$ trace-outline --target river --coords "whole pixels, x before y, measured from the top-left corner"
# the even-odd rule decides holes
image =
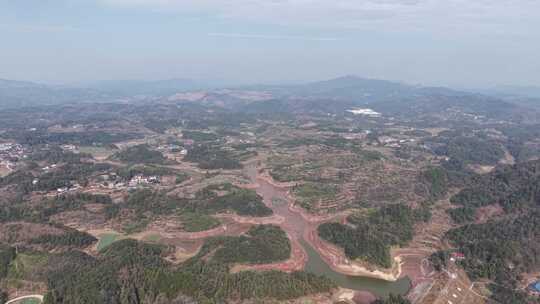
[[[245,166],[246,174],[252,182],[257,183],[259,186],[256,190],[258,194],[262,196],[266,203],[273,209],[274,213],[285,218],[281,226],[292,238],[295,238],[302,247],[307,255],[307,261],[304,270],[318,275],[323,275],[334,281],[338,286],[349,289],[361,291],[367,291],[379,297],[385,297],[391,294],[398,294],[405,295],[409,290],[411,286],[411,281],[407,278],[403,278],[393,282],[383,280],[369,277],[359,276],[350,276],[335,271],[323,260],[319,254],[304,238],[305,232],[308,226],[308,222],[298,213],[290,210],[288,204],[289,198],[287,192],[273,185],[266,180],[258,177],[256,163],[250,163]]]

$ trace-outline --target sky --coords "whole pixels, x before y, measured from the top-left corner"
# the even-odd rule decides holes
[[[0,0],[0,78],[53,83],[75,84],[102,80],[141,79],[150,80],[180,78],[206,79],[234,83],[286,83],[327,79],[344,75],[356,75],[418,84],[455,86],[528,85],[540,86],[540,1],[535,0],[194,0]]]

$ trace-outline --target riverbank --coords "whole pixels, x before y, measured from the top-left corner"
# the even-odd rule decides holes
[[[322,240],[318,237],[317,228],[321,223],[341,218],[349,214],[346,212],[338,214],[318,215],[308,214],[306,211],[295,205],[287,186],[281,185],[272,181],[271,177],[267,174],[259,174],[258,170],[254,170],[258,174],[250,176],[253,182],[261,186],[267,185],[274,189],[287,203],[287,208],[290,213],[296,215],[305,222],[301,235],[296,237],[301,237],[313,247],[321,257],[329,266],[333,270],[341,274],[351,276],[363,276],[393,282],[397,281],[401,276],[401,260],[399,256],[395,258],[394,266],[390,269],[378,269],[370,268],[366,265],[362,265],[346,258],[342,250]],[[276,212],[283,212],[283,209],[270,205],[269,206]],[[264,195],[269,195],[264,191],[258,191]],[[268,198],[263,196],[264,200],[268,202]],[[287,214],[281,214],[284,218]]]
[[[286,232],[291,243],[291,253],[290,258],[284,261],[260,265],[237,264],[231,267],[231,273],[249,270],[261,271],[274,270],[289,272],[304,270],[329,277],[340,286],[362,294],[383,297],[389,294],[406,294],[410,288],[410,281],[403,278],[401,270],[401,261],[398,256],[394,267],[388,271],[377,269],[348,260],[340,249],[320,239],[317,233],[317,228],[322,222],[341,220],[351,212],[343,212],[336,214],[313,215],[295,205],[288,187],[275,185],[268,181],[269,176],[261,176],[256,166],[247,166],[246,174],[249,178],[250,183],[238,184],[239,187],[253,189],[263,198],[263,202],[274,211],[274,215],[267,217],[245,217],[230,213],[220,214],[216,216],[222,221],[222,225],[206,231],[196,232],[184,232],[165,218],[150,223],[145,231],[125,236],[136,239],[145,240],[150,236],[159,236],[159,243],[174,245],[178,250],[167,259],[175,263],[180,262],[196,254],[206,238],[221,235],[240,235],[254,225],[267,224],[278,225]],[[113,233],[109,230],[91,231],[92,234]]]
[[[350,210],[335,214],[316,215],[312,214],[294,204],[289,185],[285,185],[273,182],[270,176],[261,172],[256,166],[261,164],[253,161],[245,164],[245,174],[252,183],[239,186],[255,190],[263,199],[264,203],[274,211],[274,216],[278,216],[284,219],[279,225],[288,235],[293,248],[290,259],[284,262],[261,265],[235,265],[232,271],[253,270],[267,270],[276,269],[286,271],[302,270],[329,277],[341,287],[352,290],[362,298],[371,300],[377,297],[385,297],[391,294],[400,294],[404,295],[410,290],[411,284],[410,280],[401,275],[401,260],[397,257],[395,266],[387,271],[372,268],[356,263],[346,262],[345,256],[337,247],[331,248],[329,244],[324,243],[318,238],[317,227],[322,223],[330,221],[340,221],[350,214]],[[300,250],[295,250],[298,246]]]
[[[310,231],[306,231],[304,238],[316,250],[324,261],[335,271],[348,276],[362,276],[374,278],[392,282],[397,281],[401,276],[401,268],[402,262],[399,256],[394,258],[393,268],[387,269],[378,269],[374,266],[363,265],[359,263],[346,258],[343,250],[323,240],[319,237],[316,228]]]

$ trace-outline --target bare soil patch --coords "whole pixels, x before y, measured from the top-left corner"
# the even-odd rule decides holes
[[[11,222],[11,223],[0,224],[0,242],[12,244],[23,243],[44,235],[61,235],[65,232],[63,230],[46,224],[42,224],[22,222]]]

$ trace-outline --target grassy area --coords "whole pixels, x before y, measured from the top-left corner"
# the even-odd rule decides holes
[[[35,298],[28,298],[30,299],[25,299],[17,303],[24,304],[38,304],[42,303],[39,299]]]
[[[304,178],[304,172],[301,167],[289,166],[276,166],[271,168],[270,174],[274,180],[281,182],[287,182],[301,180]]]
[[[294,188],[294,194],[301,198],[313,200],[314,199],[322,199],[331,197],[337,193],[338,189],[335,185],[331,185],[319,183],[305,183]]]
[[[183,226],[184,230],[190,232],[196,232],[209,230],[216,227],[220,225],[220,221],[208,215],[203,214],[199,213],[185,213],[180,216]]]
[[[131,234],[141,232],[146,229],[150,221],[149,219],[145,218],[141,218],[137,221],[133,221],[126,224],[122,227],[124,233],[129,234]]]
[[[143,239],[144,241],[154,243],[159,242],[159,241],[161,238],[161,236],[157,234],[152,234],[145,236]]]
[[[98,251],[100,251],[111,245],[112,243],[121,239],[122,238],[120,234],[114,233],[107,233],[99,236],[99,241],[97,247]]]
[[[82,153],[86,153],[90,154],[96,158],[107,158],[112,155],[115,151],[112,149],[105,147],[91,146],[87,146],[85,147],[80,147],[79,150]]]
[[[313,204],[320,200],[325,200],[331,198],[337,194],[338,190],[337,186],[328,184],[318,183],[307,183],[294,187],[293,191],[295,195],[298,199],[298,203],[305,209],[310,210],[313,206]]]
[[[286,182],[298,180],[302,180],[304,176],[304,172],[302,170],[302,166],[298,166],[298,161],[292,157],[278,155],[280,156],[273,156],[268,159],[268,164],[271,169],[269,174],[276,180],[282,182]]]
[[[10,264],[8,269],[7,276],[3,281],[3,288],[19,290],[27,286],[28,282],[39,282],[43,280],[42,276],[48,266],[48,254],[41,252],[25,252],[23,253],[18,253],[15,259]],[[28,302],[20,301],[16,303],[41,303],[39,302]]]
[[[19,253],[14,261],[12,262],[8,271],[8,278],[15,280],[32,280],[32,277],[35,272],[35,270],[46,266],[48,259],[47,255],[42,253],[34,252],[36,253]]]
[[[183,173],[180,173],[176,174],[176,178],[175,182],[176,184],[180,184],[188,180],[189,180],[190,176],[188,174],[181,172]]]

